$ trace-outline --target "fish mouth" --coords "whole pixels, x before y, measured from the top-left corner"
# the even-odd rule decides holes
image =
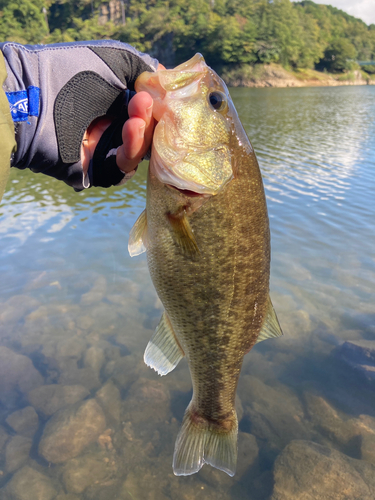
[[[179,192],[185,196],[193,198],[194,197],[209,197],[210,195],[199,193],[191,190],[183,189],[177,187],[171,184],[166,184],[167,187],[173,190],[175,190]]]

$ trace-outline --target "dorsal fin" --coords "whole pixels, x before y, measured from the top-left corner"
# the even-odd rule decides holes
[[[128,250],[131,257],[139,255],[145,252],[146,250],[147,223],[146,208],[139,216],[130,232],[129,237]]]
[[[263,325],[256,342],[257,343],[270,338],[274,338],[279,337],[283,335],[280,325],[275,312],[270,298],[268,298],[268,304],[266,317]]]

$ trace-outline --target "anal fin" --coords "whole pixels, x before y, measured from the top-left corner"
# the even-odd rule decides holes
[[[165,375],[174,369],[182,358],[184,357],[184,353],[178,342],[167,314],[164,312],[160,321],[153,335],[146,348],[144,355],[144,361],[146,365],[152,368],[160,375]]]
[[[257,343],[270,338],[275,338],[279,337],[283,335],[280,325],[273,307],[270,297],[268,299],[268,305],[266,317],[256,342]]]
[[[128,250],[131,257],[139,255],[146,251],[147,220],[146,209],[139,216],[130,232],[129,237]]]

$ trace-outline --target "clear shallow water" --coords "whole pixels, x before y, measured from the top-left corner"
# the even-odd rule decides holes
[[[125,188],[94,189],[78,194],[55,180],[25,172],[13,171],[0,210],[0,426],[0,491],[4,498],[31,498],[30,488],[21,489],[34,476],[35,499],[50,500],[105,499],[267,499],[282,488],[274,461],[294,439],[313,441],[367,464],[375,461],[371,438],[375,431],[374,385],[358,366],[358,358],[343,356],[340,347],[344,341],[375,340],[375,227],[375,87],[344,87],[336,88],[260,89],[231,89],[233,99],[258,156],[266,190],[272,237],[271,296],[285,334],[282,338],[260,344],[246,357],[239,386],[240,444],[238,473],[233,479],[206,466],[191,478],[175,478],[171,468],[174,442],[185,407],[190,399],[190,376],[185,362],[163,379],[142,364],[143,351],[163,311],[151,284],[144,255],[130,260],[127,250],[128,233],[145,204],[146,165]],[[75,437],[81,433],[80,421],[84,428],[93,427],[79,443]]]

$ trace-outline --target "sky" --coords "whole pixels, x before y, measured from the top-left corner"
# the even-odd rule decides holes
[[[355,17],[363,20],[367,24],[375,24],[375,0],[313,0],[315,3],[320,4],[332,5],[334,7],[338,8]],[[294,1],[299,1],[297,0],[291,0]]]

